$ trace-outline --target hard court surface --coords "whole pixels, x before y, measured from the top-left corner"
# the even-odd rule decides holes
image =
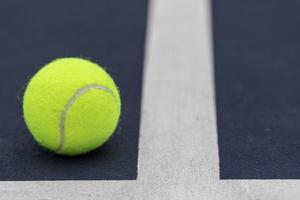
[[[289,199],[299,199],[300,157],[300,77],[300,41],[299,14],[300,3],[293,1],[230,0],[226,1],[208,0],[139,0],[119,1],[115,0],[67,1],[0,1],[0,50],[1,54],[0,73],[0,199],[118,199],[122,200],[159,199],[246,199]],[[121,121],[115,134],[103,147],[87,155],[70,158],[55,155],[40,148],[32,139],[22,119],[22,96],[26,85],[32,75],[42,66],[55,58],[69,56],[88,58],[102,65],[114,78],[120,88],[123,104]]]

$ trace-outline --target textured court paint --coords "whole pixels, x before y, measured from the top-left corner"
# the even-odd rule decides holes
[[[295,0],[289,1],[274,0],[270,1],[248,0],[241,1],[237,0],[220,1],[215,0],[213,8],[214,18],[215,70],[217,111],[220,160],[220,173],[222,179],[300,179],[300,121],[300,81],[299,77],[300,71],[300,38],[299,14],[300,2]]]
[[[65,107],[64,110],[61,115],[60,128],[60,142],[59,147],[54,151],[58,152],[62,151],[64,146],[65,140],[65,123],[67,115],[67,113],[71,107],[80,96],[88,92],[93,89],[95,89],[102,90],[107,92],[111,95],[115,97],[113,98],[116,100],[116,104],[117,102],[116,98],[113,93],[110,89],[104,86],[93,84],[91,84],[79,89],[73,97],[68,103]]]

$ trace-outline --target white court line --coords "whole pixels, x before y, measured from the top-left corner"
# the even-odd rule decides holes
[[[209,186],[219,179],[218,168],[218,157],[215,114],[214,105],[211,48],[211,34],[209,20],[209,7],[206,0],[156,0],[151,10],[150,29],[147,46],[146,69],[144,87],[144,99],[142,127],[139,156],[139,173],[138,177],[143,183],[147,183],[145,199],[150,196],[154,196],[160,199],[208,199],[211,191]]]
[[[0,182],[0,199],[40,199],[44,200],[60,199],[135,200],[162,200],[191,199],[202,200],[218,199],[222,200],[261,199],[286,199],[291,200],[300,195],[299,186],[299,181],[252,181],[248,180],[240,181],[229,180],[225,181],[219,180],[219,170],[216,127],[213,82],[213,68],[211,56],[211,41],[209,0],[152,0],[152,4],[150,26],[148,30],[146,65],[142,112],[141,132],[139,145],[138,180],[134,181],[46,181]]]

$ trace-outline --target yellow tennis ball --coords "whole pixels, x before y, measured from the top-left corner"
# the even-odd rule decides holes
[[[31,133],[36,141],[44,147],[59,154],[70,155],[74,155],[83,154],[93,150],[102,145],[111,136],[115,129],[119,119],[121,107],[119,92],[113,80],[106,71],[96,64],[80,58],[61,58],[55,60],[44,67],[32,78],[28,85],[24,95],[23,104],[23,109],[25,121]]]

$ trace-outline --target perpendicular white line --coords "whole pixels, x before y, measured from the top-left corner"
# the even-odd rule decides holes
[[[143,100],[142,116],[138,172],[138,179],[148,185],[148,193],[144,192],[144,197],[151,196],[153,191],[168,192],[172,197],[188,199],[198,198],[213,191],[209,185],[215,185],[219,180],[219,168],[215,113],[213,75],[210,11],[209,1],[203,0],[190,0],[184,1],[176,0],[153,1],[150,24],[147,40],[147,47]]]

